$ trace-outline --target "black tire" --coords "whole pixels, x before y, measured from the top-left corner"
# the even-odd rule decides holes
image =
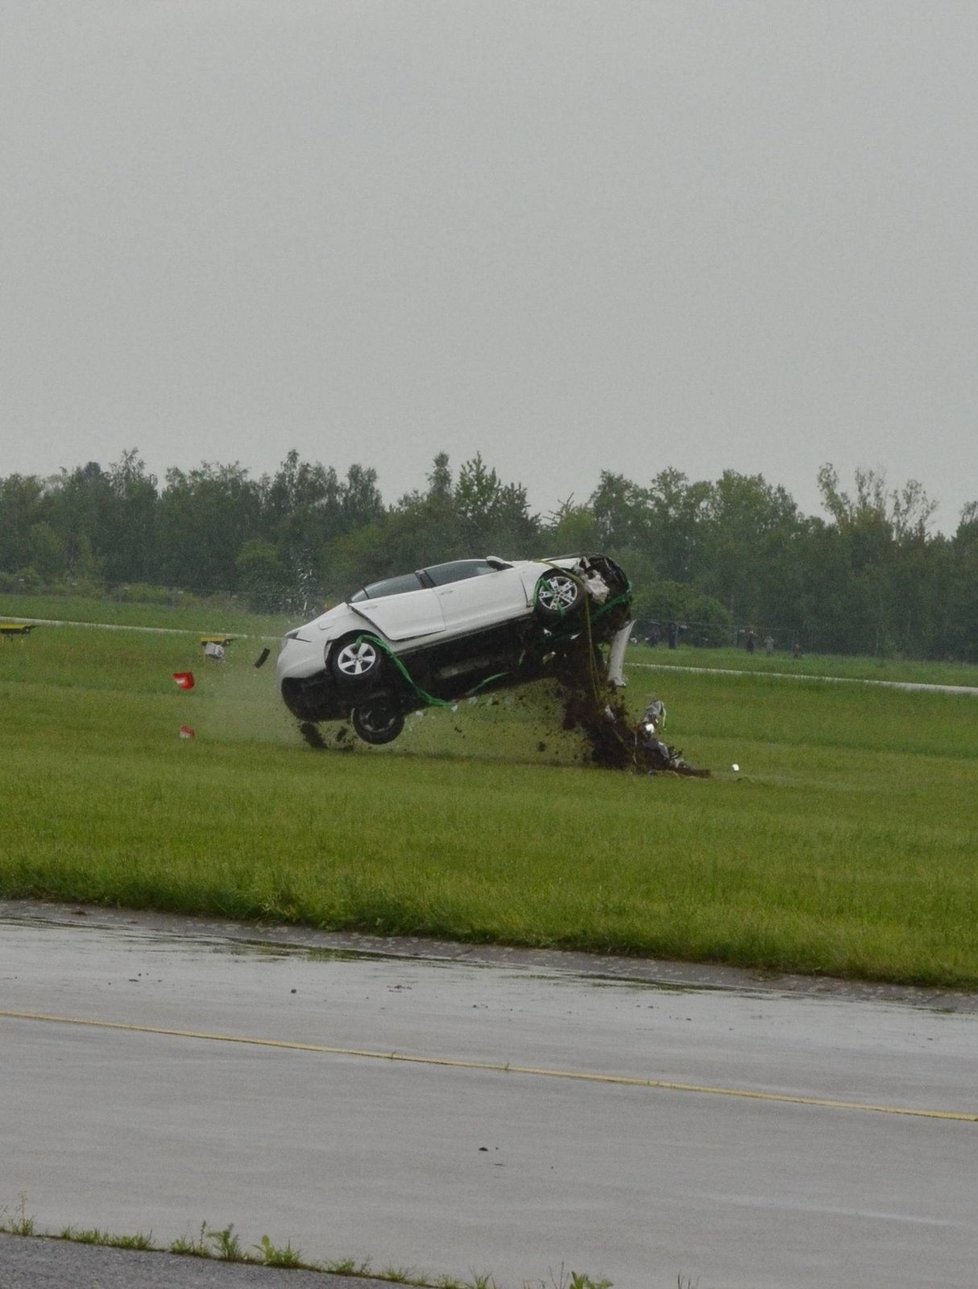
[[[377,745],[386,744],[397,738],[404,728],[404,715],[394,698],[387,695],[381,695],[370,699],[353,709],[351,713],[352,724],[357,735],[365,742]]]
[[[354,687],[360,689],[375,682],[381,673],[384,665],[384,655],[377,641],[369,635],[359,634],[343,638],[334,645],[329,658],[330,671],[338,684],[344,688]]]
[[[538,620],[549,626],[554,626],[575,618],[581,611],[584,600],[584,590],[579,579],[561,569],[555,569],[550,572],[543,574],[538,581],[534,601],[534,611]]]

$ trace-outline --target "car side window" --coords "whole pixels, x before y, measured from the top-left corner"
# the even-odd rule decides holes
[[[417,573],[411,573],[383,580],[366,586],[349,597],[348,603],[353,603],[382,598],[389,596],[411,592],[423,589],[423,585]]]
[[[489,574],[496,571],[487,561],[479,559],[467,559],[454,561],[428,567],[421,572],[430,579],[432,586],[441,586],[479,576]]]

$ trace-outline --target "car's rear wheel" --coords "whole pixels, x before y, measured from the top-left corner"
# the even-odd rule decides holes
[[[376,745],[389,743],[398,737],[404,727],[404,715],[396,701],[391,696],[381,695],[370,699],[354,708],[351,715],[354,730],[363,741]]]
[[[360,687],[375,680],[380,674],[383,664],[383,654],[377,641],[366,635],[347,636],[336,643],[330,657],[330,667],[335,680],[342,685]]]
[[[548,625],[555,625],[574,617],[578,614],[583,604],[584,591],[580,580],[562,570],[556,569],[541,576],[537,583],[534,604],[536,617]]]

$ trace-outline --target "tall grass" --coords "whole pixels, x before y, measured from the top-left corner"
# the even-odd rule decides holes
[[[758,967],[948,985],[978,986],[975,757],[978,705],[973,697],[701,671],[628,669],[635,711],[656,691],[670,708],[666,737],[714,774],[709,780],[640,777],[585,767],[576,737],[562,733],[546,685],[413,718],[401,738],[387,748],[369,748],[328,729],[329,750],[315,754],[303,744],[275,691],[273,667],[254,668],[255,641],[233,643],[225,664],[206,662],[194,637],[64,628],[40,629],[26,640],[0,642],[0,755],[3,767],[0,893],[373,931],[709,960]],[[177,690],[170,673],[191,668],[199,681],[190,693]]]

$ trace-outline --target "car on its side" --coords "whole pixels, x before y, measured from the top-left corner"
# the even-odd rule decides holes
[[[494,556],[450,561],[379,581],[358,589],[344,602],[284,636],[276,668],[282,697],[289,711],[304,724],[350,719],[357,734],[368,743],[389,743],[402,731],[406,713],[429,705],[453,701],[491,686],[511,686],[540,677],[583,642],[594,652],[608,645],[608,658],[602,661],[610,684],[623,685],[622,664],[631,626],[631,592],[626,574],[611,558],[595,553],[549,559],[508,561]]]

